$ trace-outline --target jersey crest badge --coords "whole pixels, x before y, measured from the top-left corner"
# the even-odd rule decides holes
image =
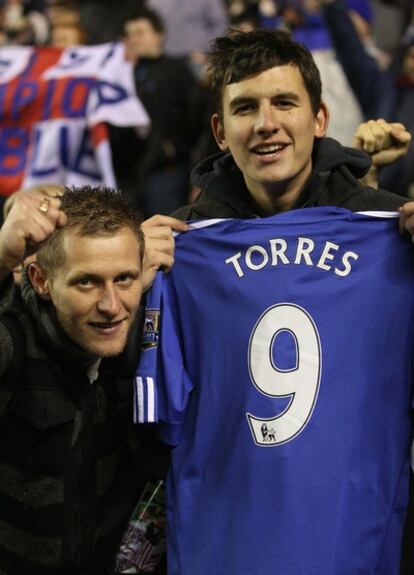
[[[159,327],[160,313],[159,309],[148,308],[146,310],[143,331],[142,344],[142,348],[144,351],[148,349],[157,347],[159,339]]]

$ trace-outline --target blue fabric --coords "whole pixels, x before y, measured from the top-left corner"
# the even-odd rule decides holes
[[[221,221],[176,237],[176,260],[172,273],[160,276],[148,302],[151,310],[160,309],[160,344],[144,349],[138,376],[155,378],[161,438],[174,445],[167,492],[169,575],[245,575],[271,573],[289,575],[398,575],[402,530],[408,494],[412,357],[414,329],[414,263],[412,243],[398,233],[397,220],[354,214],[341,208],[309,208],[260,219]]]
[[[293,38],[307,47],[311,51],[315,50],[332,49],[332,42],[322,14],[304,14],[305,22],[303,26],[294,29],[292,33]]]

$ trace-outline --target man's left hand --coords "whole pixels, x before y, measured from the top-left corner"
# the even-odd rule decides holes
[[[142,228],[145,238],[145,252],[143,266],[143,290],[145,291],[150,288],[154,280],[157,271],[160,270],[167,272],[172,268],[174,261],[174,250],[175,244],[173,235],[173,231],[184,232],[188,230],[188,225],[181,221],[170,216],[156,215],[146,220],[142,224]]]

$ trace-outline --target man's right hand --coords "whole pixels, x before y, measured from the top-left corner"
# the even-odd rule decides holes
[[[27,194],[29,193],[34,196],[38,195],[38,197],[55,197],[59,196],[63,194],[65,190],[65,186],[61,184],[54,184],[38,184],[31,187],[19,190],[9,196],[6,200],[3,207],[3,219],[5,220],[15,200],[23,194]]]
[[[0,232],[0,279],[21,263],[26,257],[34,253],[40,244],[51,235],[54,230],[64,226],[66,222],[66,216],[60,209],[60,199],[42,191],[33,189],[25,191],[16,192],[11,206]]]

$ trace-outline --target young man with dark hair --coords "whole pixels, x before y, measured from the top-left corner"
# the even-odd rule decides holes
[[[138,496],[149,453],[141,454],[138,437],[132,427],[132,378],[138,354],[138,331],[136,318],[143,288],[147,288],[152,271],[144,270],[143,262],[145,246],[140,214],[130,208],[120,193],[110,189],[84,187],[67,190],[58,197],[36,190],[16,194],[0,233],[0,280],[12,282],[12,270],[34,251],[37,257],[24,273],[21,288],[0,315],[0,418],[2,430],[0,436],[0,571],[5,574],[66,574],[101,575],[112,572],[116,548]],[[149,243],[168,268],[171,256],[159,225],[154,225]]]
[[[159,421],[161,439],[174,446],[168,487],[169,575],[219,575],[272,572],[287,575],[350,575],[356,573],[395,575],[399,572],[402,528],[406,511],[410,462],[412,373],[410,365],[414,319],[414,263],[411,243],[398,232],[398,220],[354,212],[399,210],[405,199],[364,185],[359,181],[372,164],[368,155],[325,137],[329,113],[321,98],[321,85],[317,68],[307,50],[281,31],[259,30],[246,33],[233,31],[213,43],[210,70],[217,106],[211,122],[215,138],[222,152],[199,163],[192,178],[202,191],[195,203],[175,213],[186,221],[217,218],[224,221],[194,222],[193,230],[176,238],[175,264],[170,276],[158,278],[147,311],[158,326],[145,341],[136,384],[137,421]],[[412,230],[413,203],[403,206],[400,227]]]
[[[404,199],[394,195],[362,186],[358,180],[369,168],[371,161],[366,154],[341,146],[335,141],[325,137],[329,113],[321,98],[321,85],[319,72],[308,50],[292,40],[288,34],[280,31],[258,30],[248,33],[234,32],[217,39],[210,54],[210,70],[216,109],[211,121],[216,140],[223,153],[206,159],[197,166],[193,174],[193,182],[203,190],[196,203],[177,212],[179,218],[196,219],[208,217],[252,217],[256,215],[268,215],[294,208],[329,205],[345,207],[354,211],[369,209],[396,209],[404,203]]]
[[[116,161],[115,167],[121,187],[124,191],[129,193],[133,200],[141,206],[146,218],[157,213],[168,214],[187,202],[189,188],[191,148],[197,138],[190,123],[192,103],[197,82],[185,59],[166,55],[164,51],[165,32],[163,20],[156,11],[144,8],[133,12],[124,25],[124,38],[127,57],[134,62],[134,76],[136,92],[151,119],[151,127],[148,135],[139,137],[133,130],[111,129],[111,139]]]

